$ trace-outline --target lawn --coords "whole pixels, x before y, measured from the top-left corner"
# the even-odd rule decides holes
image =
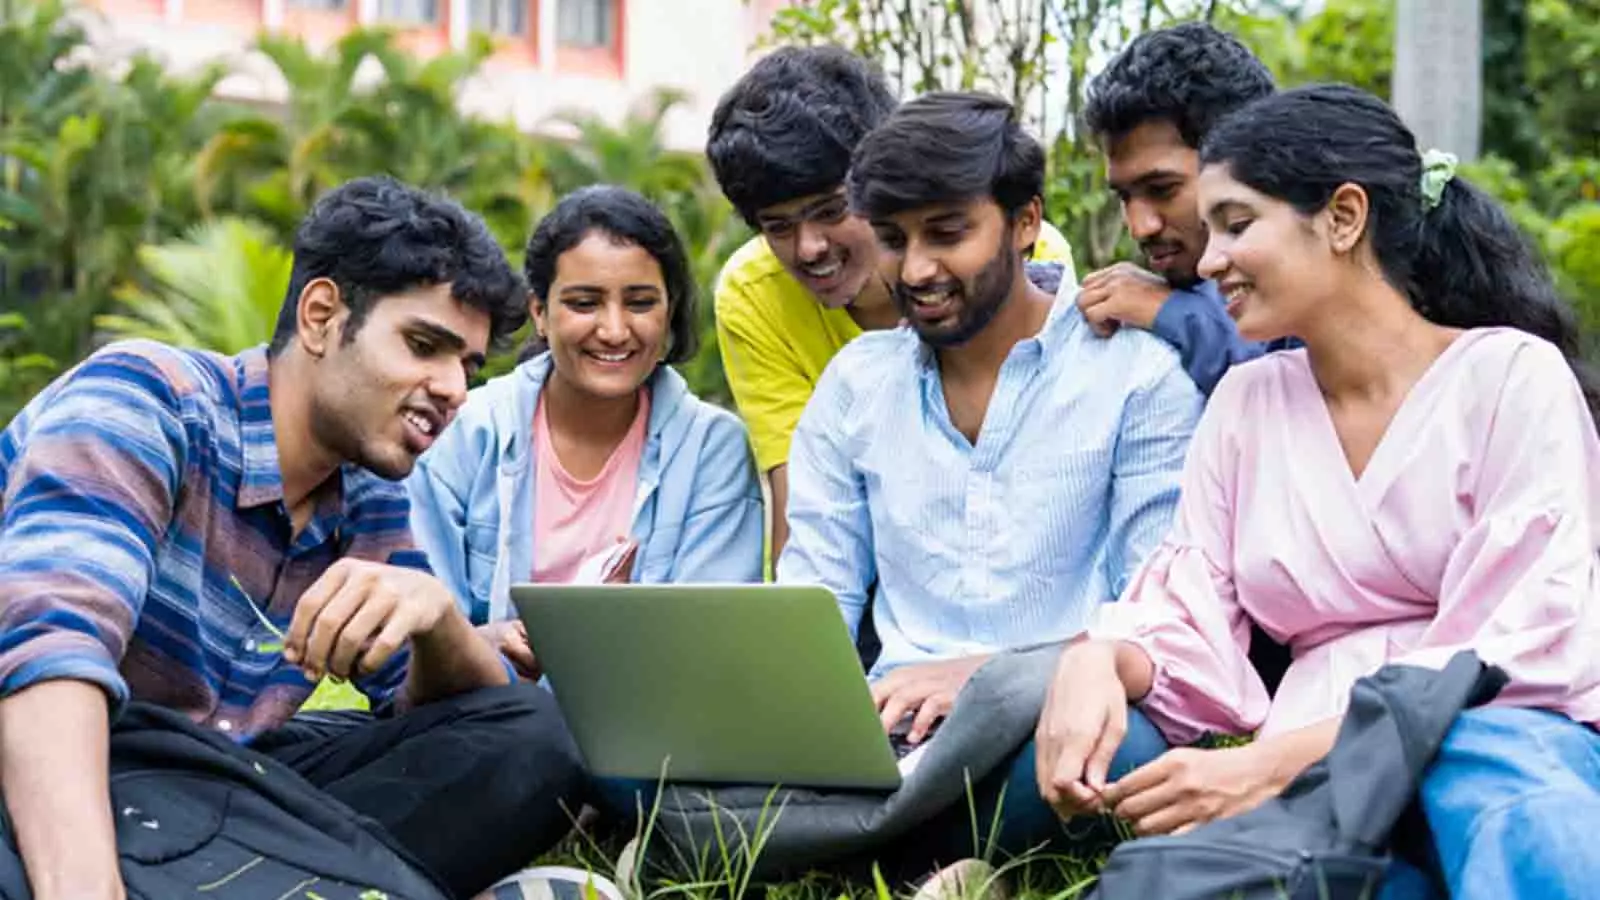
[[[749,860],[759,855],[761,836],[756,834],[749,850],[714,848],[690,863],[673,866],[678,874],[666,874],[660,860],[639,860],[644,900],[748,900],[757,896],[769,900],[889,900],[912,895],[916,885],[889,883],[875,872],[871,877],[848,878],[820,871],[783,883],[759,883],[750,877]],[[991,859],[1014,900],[1069,900],[1086,895],[1105,857],[1099,852],[1078,857],[1039,852],[1011,860]],[[539,860],[537,864],[572,866],[616,879],[616,860],[631,834],[601,833],[576,825],[571,835]],[[324,679],[302,709],[307,710],[367,709],[367,701],[351,683]]]
[[[887,882],[879,873],[853,878],[818,871],[790,881],[765,883],[749,878],[748,856],[733,851],[724,856],[715,850],[673,874],[662,872],[657,861],[647,859],[640,862],[643,900],[891,900],[910,897],[916,890],[916,884]],[[1006,861],[992,860],[1009,897],[1015,900],[1073,900],[1087,895],[1104,860],[1103,854],[1079,857],[1040,853]],[[576,832],[537,862],[542,865],[564,865],[595,872],[622,883],[615,864],[626,837],[594,837]],[[687,878],[680,874],[685,868],[691,873]]]
[[[772,824],[781,816],[781,808],[762,818],[745,840],[731,838],[688,855],[657,842],[651,852],[657,856],[636,861],[639,900],[739,900],[754,896],[772,900],[891,900],[910,897],[917,890],[915,884],[887,881],[877,867],[857,864],[851,876],[830,872],[814,872],[781,883],[753,879],[751,862],[759,858]],[[1065,855],[1038,850],[1016,858],[999,858],[997,853],[985,851],[997,822],[984,826],[974,821],[972,829],[973,856],[982,857],[994,867],[1000,885],[1012,900],[1069,900],[1087,895],[1109,851],[1104,831],[1081,855]],[[537,862],[547,865],[563,865],[596,872],[625,886],[631,873],[618,871],[618,860],[633,833],[606,832],[581,819],[566,839]],[[1112,821],[1109,833],[1119,840],[1132,836],[1124,824]],[[649,835],[661,811],[650,809],[642,833]],[[973,896],[984,894],[989,884],[978,884],[964,893]]]

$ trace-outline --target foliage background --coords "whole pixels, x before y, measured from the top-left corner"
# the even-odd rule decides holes
[[[661,145],[661,118],[681,97],[663,92],[615,126],[577,111],[566,117],[579,137],[569,142],[520,134],[508,124],[463,116],[455,97],[493,50],[487,39],[477,38],[464,50],[424,60],[406,54],[384,30],[358,30],[321,55],[294,38],[264,35],[256,43],[291,88],[285,108],[265,110],[212,99],[223,66],[179,77],[144,55],[107,67],[92,66],[82,16],[57,0],[0,0],[0,424],[51,378],[105,340],[134,334],[230,352],[267,339],[283,296],[292,228],[316,195],[352,176],[380,172],[449,192],[485,217],[515,263],[532,224],[566,191],[600,180],[634,187],[664,206],[684,234],[703,292],[704,351],[681,368],[699,394],[724,403],[729,398],[713,340],[709,289],[722,262],[750,233],[723,201],[699,156],[669,152]],[[1088,76],[1134,33],[1178,19],[1208,16],[1243,37],[1286,84],[1343,79],[1387,96],[1392,63],[1393,3],[1388,0],[1330,0],[1311,15],[1269,0],[801,0],[778,14],[766,43],[840,42],[878,59],[904,96],[938,87],[983,87],[1016,99],[1051,149],[1047,207],[1087,269],[1130,254],[1094,148],[1074,128]],[[1594,332],[1600,328],[1600,0],[1485,0],[1485,157],[1470,173],[1508,203]],[[510,366],[507,353],[493,360],[490,374]],[[375,64],[382,77],[360,77]]]

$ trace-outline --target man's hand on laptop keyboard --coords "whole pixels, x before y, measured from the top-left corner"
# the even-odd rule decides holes
[[[910,665],[893,670],[871,686],[873,698],[879,711],[886,733],[892,733],[905,717],[912,716],[912,723],[905,735],[905,742],[913,746],[919,744],[927,737],[935,723],[948,714],[960,690],[990,656],[984,655],[930,663]]]
[[[920,747],[924,745],[937,731],[941,722],[936,722],[929,730],[922,744],[913,744],[908,741],[907,736],[914,723],[915,714],[908,714],[888,733],[889,743],[897,760],[903,760]]]

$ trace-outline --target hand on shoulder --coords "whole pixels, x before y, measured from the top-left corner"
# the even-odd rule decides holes
[[[1129,262],[1120,262],[1084,276],[1076,303],[1093,329],[1102,336],[1109,336],[1124,324],[1147,330],[1151,329],[1172,288],[1164,279]]]

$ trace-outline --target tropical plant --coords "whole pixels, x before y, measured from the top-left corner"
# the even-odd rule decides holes
[[[722,266],[735,250],[753,235],[713,183],[706,183],[691,192],[678,195],[667,208],[685,242],[693,275],[700,292],[699,333],[702,339],[699,354],[679,367],[691,387],[702,399],[731,406],[733,400],[715,338],[713,290]]]
[[[288,235],[313,200],[321,193],[341,182],[353,159],[350,136],[342,127],[343,117],[362,98],[356,77],[370,56],[393,41],[389,33],[359,28],[345,35],[324,55],[315,54],[300,38],[261,35],[253,47],[275,67],[288,89],[284,114],[243,113],[223,124],[205,144],[197,159],[195,191],[203,214],[210,215],[220,210],[251,213]]]
[[[425,60],[403,51],[390,32],[358,28],[324,52],[291,37],[262,36],[255,46],[283,77],[284,104],[267,112],[212,99],[221,66],[180,77],[137,55],[112,69],[93,67],[80,13],[55,0],[0,0],[0,423],[49,377],[108,337],[135,333],[226,349],[266,339],[283,296],[268,275],[313,198],[350,177],[379,171],[450,193],[483,216],[515,260],[530,228],[561,194],[584,184],[608,181],[637,189],[665,208],[685,239],[697,279],[708,296],[722,262],[750,233],[721,197],[699,155],[668,151],[662,128],[683,97],[663,91],[618,123],[577,112],[559,117],[564,139],[535,137],[459,110],[461,89],[483,66],[490,49],[482,38]],[[1136,32],[1184,17],[1209,16],[1244,37],[1286,84],[1337,78],[1384,94],[1392,70],[1393,4],[1387,0],[1330,0],[1317,4],[1260,0],[911,0],[797,0],[778,12],[766,43],[838,42],[877,58],[906,95],[935,87],[991,89],[1014,98],[1051,149],[1046,201],[1049,218],[1066,232],[1082,269],[1096,267],[1130,252],[1097,150],[1077,126],[1088,77]],[[1600,139],[1599,118],[1600,0],[1485,0],[1485,158],[1467,170],[1496,194],[1537,242],[1592,327],[1600,326]],[[704,352],[681,367],[702,396],[726,399],[708,303],[703,304]]]
[[[616,125],[590,112],[570,111],[553,116],[553,123],[573,133],[572,139],[552,141],[547,149],[544,172],[557,195],[589,184],[604,183],[628,187],[659,203],[682,192],[691,191],[706,181],[706,172],[698,157],[666,149],[662,125],[669,114],[687,98],[682,92],[663,88],[648,95]]]
[[[195,189],[203,214],[243,213],[271,224],[285,240],[317,196],[352,177],[383,172],[418,186],[446,191],[485,215],[503,241],[514,244],[536,205],[544,200],[543,186],[523,176],[536,167],[536,145],[509,125],[471,118],[460,111],[458,94],[494,50],[490,39],[476,34],[465,49],[420,60],[399,49],[393,31],[361,28],[344,35],[326,54],[315,53],[300,37],[260,36],[254,47],[277,69],[289,91],[284,113],[239,113],[219,127],[202,149],[196,168]]]
[[[19,411],[29,397],[55,375],[58,368],[55,360],[43,354],[28,351],[28,323],[20,313],[0,314],[0,425],[6,422]]]
[[[1521,0],[1526,8],[1526,44],[1522,56],[1526,66],[1527,99],[1535,105],[1535,125],[1539,144],[1553,153],[1600,159],[1600,0]]]
[[[484,217],[507,247],[520,245],[532,215],[549,201],[548,185],[540,170],[541,143],[519,133],[513,125],[467,116],[460,109],[461,88],[478,73],[495,48],[491,38],[474,33],[463,50],[420,59],[400,50],[391,39],[381,43],[371,51],[381,66],[381,79],[370,93],[346,109],[339,122],[349,131],[353,151],[346,176],[382,171],[413,185],[445,191]]]
[[[202,348],[233,354],[270,339],[289,284],[292,261],[290,252],[278,243],[271,229],[243,219],[226,218],[199,225],[183,240],[140,248],[139,259],[147,277],[123,286],[115,293],[120,312],[98,316],[94,323],[106,338],[145,338],[179,346]]]
[[[1545,245],[1549,257],[1566,294],[1573,299],[1589,328],[1592,341],[1600,343],[1600,306],[1600,202],[1582,202],[1571,206],[1552,222]]]
[[[27,342],[30,349],[66,365],[89,349],[92,318],[109,304],[113,285],[134,273],[139,243],[167,239],[192,218],[187,165],[208,126],[208,98],[222,71],[212,67],[192,76],[171,76],[152,58],[135,55],[115,79],[88,66],[87,36],[81,24],[56,0],[0,5],[0,293],[6,309],[28,317]]]
[[[1384,97],[1390,96],[1396,23],[1393,0],[1331,0],[1309,14],[1299,11],[1286,15],[1240,6],[1219,7],[1216,18],[1218,26],[1233,32],[1261,58],[1282,85],[1318,82],[1345,82]]]

